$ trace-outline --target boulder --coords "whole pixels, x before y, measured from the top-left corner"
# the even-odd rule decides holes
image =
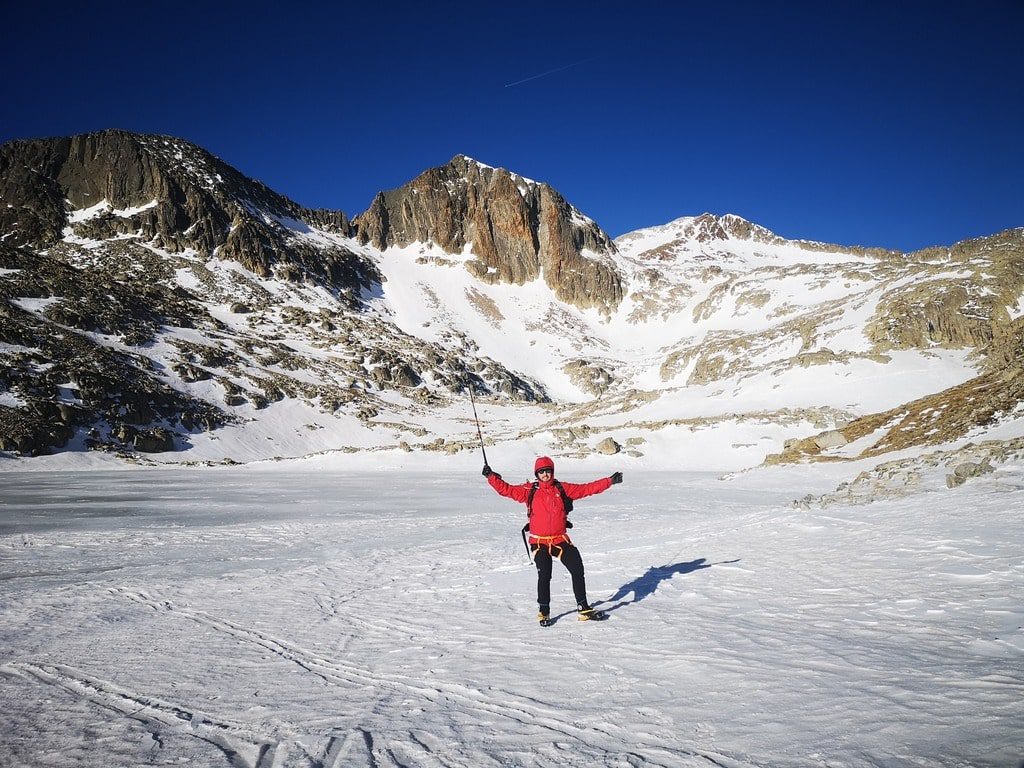
[[[416,387],[423,381],[418,373],[408,364],[402,363],[393,371],[392,380],[396,385],[406,387]]]
[[[614,377],[608,369],[595,362],[584,359],[576,359],[568,362],[563,366],[563,370],[577,387],[591,395],[598,396],[606,392],[614,381]]]
[[[179,375],[184,382],[189,383],[193,383],[206,380],[212,378],[212,374],[205,369],[186,362],[178,362],[171,365],[172,370]]]
[[[174,441],[173,434],[168,430],[161,428],[153,428],[145,430],[138,431],[133,438],[132,443],[136,450],[146,453],[154,453],[165,452],[174,450]]]
[[[952,474],[946,476],[946,481],[947,487],[952,488],[960,485],[970,478],[993,472],[994,468],[988,460],[980,462],[963,462],[955,466]]]
[[[847,438],[839,430],[831,430],[815,437],[814,442],[820,450],[827,450],[842,447],[848,443]]]

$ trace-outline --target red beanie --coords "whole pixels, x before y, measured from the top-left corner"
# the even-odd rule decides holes
[[[547,469],[554,470],[554,464],[551,458],[543,456],[536,459],[534,469],[535,477],[541,469]]]

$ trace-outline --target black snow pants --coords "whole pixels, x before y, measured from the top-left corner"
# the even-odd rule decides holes
[[[573,590],[577,605],[587,605],[587,600],[583,561],[579,551],[570,541],[552,545],[536,543],[531,546],[531,553],[538,572],[537,594],[539,607],[542,612],[548,612],[550,604],[550,583],[552,575],[553,558],[557,557],[571,574]]]

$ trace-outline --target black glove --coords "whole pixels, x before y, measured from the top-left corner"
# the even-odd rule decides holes
[[[491,468],[485,463],[482,470],[482,474],[484,477],[488,477],[493,474],[494,474]]]
[[[610,477],[612,484],[618,484],[623,482],[623,476],[621,472],[615,472]]]

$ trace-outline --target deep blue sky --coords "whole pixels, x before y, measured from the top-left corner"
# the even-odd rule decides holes
[[[460,152],[550,184],[614,235],[706,211],[738,214],[787,237],[913,250],[1024,224],[1024,0],[976,0],[972,2],[684,2],[667,11],[661,2],[478,2],[470,3],[323,4],[199,3],[16,3],[5,9],[0,27],[0,140],[78,133],[112,127],[184,137],[304,205],[360,213],[378,190],[393,188]]]

